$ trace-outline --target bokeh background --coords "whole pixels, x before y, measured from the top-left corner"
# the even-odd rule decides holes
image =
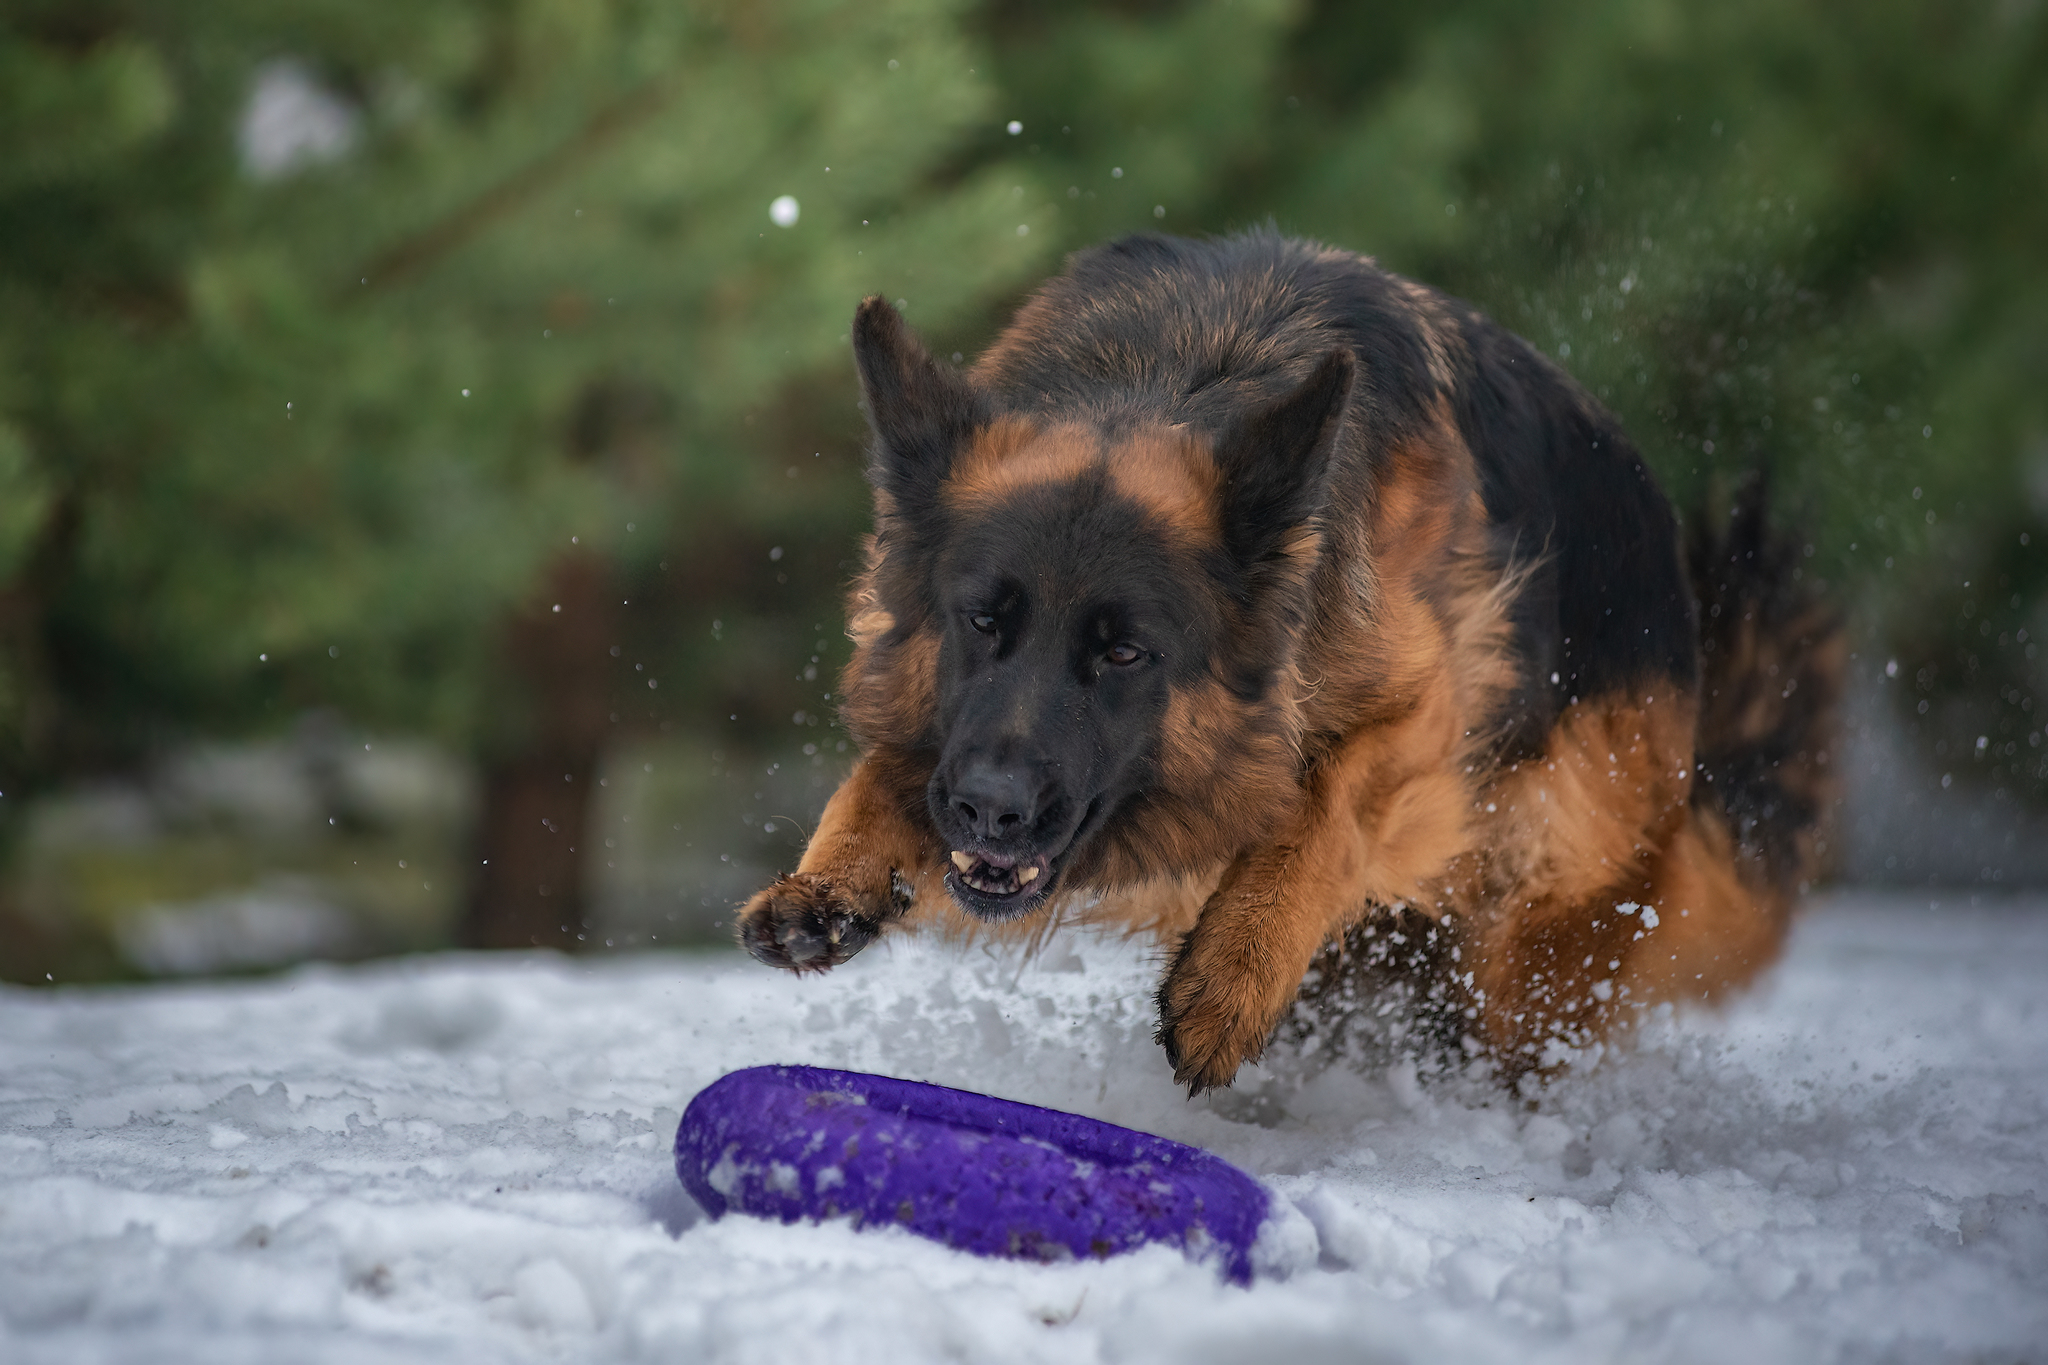
[[[1267,223],[1350,247],[1477,302],[1552,354],[1620,412],[1687,515],[1710,515],[1759,466],[1810,541],[1805,567],[1849,608],[1857,641],[1837,878],[1985,891],[2048,879],[2041,639],[2048,621],[2048,17],[2041,0],[1793,0],[1371,3],[1364,0],[861,0],[260,0],[6,0],[0,7],[0,976],[34,982],[218,972],[455,944],[606,950],[721,941],[734,899],[790,858],[849,758],[829,694],[847,651],[839,601],[867,514],[847,323],[860,296],[886,293],[943,353],[972,354],[1068,250],[1126,232],[1214,233]]]

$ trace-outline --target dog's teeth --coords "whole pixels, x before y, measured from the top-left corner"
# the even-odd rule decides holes
[[[951,853],[951,860],[957,869],[963,874],[969,872],[974,865],[975,860],[966,853],[956,850]]]
[[[1029,866],[1019,871],[1018,879],[1021,884],[1029,884],[1038,877],[1040,870],[1037,866]]]

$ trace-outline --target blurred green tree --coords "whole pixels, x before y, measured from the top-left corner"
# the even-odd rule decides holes
[[[831,684],[791,692],[787,665],[823,637],[863,513],[845,319],[865,292],[896,298],[942,350],[970,351],[1060,251],[1133,230],[1216,231],[1266,222],[1358,249],[1473,300],[1560,359],[1621,413],[1683,506],[1712,506],[1744,470],[1769,466],[1782,504],[1814,532],[1809,570],[1843,587],[1900,667],[1892,687],[1929,755],[1969,757],[1988,784],[2048,796],[2038,639],[2048,628],[2048,256],[2048,10],[2008,1],[1691,7],[1623,0],[1541,10],[1490,0],[1422,7],[1301,0],[901,0],[748,4],[427,0],[402,8],[302,0],[164,8],[130,0],[12,0],[0,17],[0,813],[30,784],[134,758],[168,735],[280,725],[312,705],[445,738],[488,774],[473,940],[523,943],[572,926],[580,823],[597,750],[624,727],[723,722],[760,733]]]
[[[633,677],[620,613],[667,559],[745,541],[748,522],[799,527],[780,459],[754,458],[746,427],[797,376],[839,359],[853,302],[878,289],[905,298],[912,317],[940,327],[1045,267],[1045,242],[1018,231],[1013,179],[993,169],[935,174],[992,114],[989,86],[947,0],[666,5],[429,0],[400,8],[305,1],[197,6],[29,0],[0,18],[0,784],[14,810],[26,784],[134,759],[165,735],[277,725],[309,705],[336,706],[358,721],[438,734],[480,758],[488,775],[481,852],[524,879],[482,882],[472,940],[522,943],[575,928],[577,816],[606,730],[647,718],[616,695]],[[665,657],[686,688],[702,659],[683,646]]]

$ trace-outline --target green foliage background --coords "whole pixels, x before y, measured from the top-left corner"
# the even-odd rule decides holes
[[[1864,638],[1903,666],[1901,722],[1929,750],[1976,751],[1975,778],[2037,799],[2048,793],[2038,711],[2048,575],[2048,9],[2032,0],[1521,4],[1167,0],[1097,3],[565,0],[233,0],[171,7],[132,0],[5,0],[0,29],[0,829],[34,790],[134,764],[181,736],[278,731],[313,706],[478,753],[516,748],[531,718],[499,659],[502,620],[531,601],[570,540],[612,556],[637,607],[627,656],[668,681],[646,724],[765,732],[830,686],[793,671],[828,638],[865,510],[845,324],[859,296],[885,292],[945,351],[971,352],[1065,251],[1127,231],[1216,232],[1266,222],[1352,247],[1472,299],[1555,355],[1621,412],[1682,506],[1709,506],[1758,464],[1812,533],[1814,568],[1856,605]],[[258,175],[237,138],[254,88],[284,70],[346,111],[347,147]],[[795,226],[770,222],[770,200],[799,200]]]

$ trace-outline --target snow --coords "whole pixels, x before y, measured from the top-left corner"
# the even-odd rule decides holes
[[[1283,1056],[1226,1094],[1190,1103],[1173,1087],[1150,1033],[1154,953],[1118,942],[1063,940],[1032,962],[920,940],[878,947],[826,979],[790,980],[726,953],[607,958],[440,956],[231,982],[0,992],[0,1357],[12,1362],[565,1360],[846,1361],[1826,1361],[2038,1358],[2048,1318],[2048,905],[1949,906],[1856,893],[1808,912],[1780,969],[1724,1017],[1674,1016],[1552,1086],[1535,1109],[1468,1078],[1395,1063],[1317,1070]],[[1162,1248],[1102,1263],[1042,1266],[973,1259],[893,1231],[704,1220],[673,1179],[667,1148],[687,1098],[726,1070],[767,1061],[810,1062],[926,1079],[1078,1111],[1208,1147],[1269,1181],[1289,1211],[1267,1274],[1246,1291]]]
[[[267,62],[259,71],[241,120],[239,140],[244,167],[252,177],[261,180],[277,179],[303,167],[337,159],[352,150],[359,132],[360,114],[355,107],[324,87],[304,65],[287,58]]]

